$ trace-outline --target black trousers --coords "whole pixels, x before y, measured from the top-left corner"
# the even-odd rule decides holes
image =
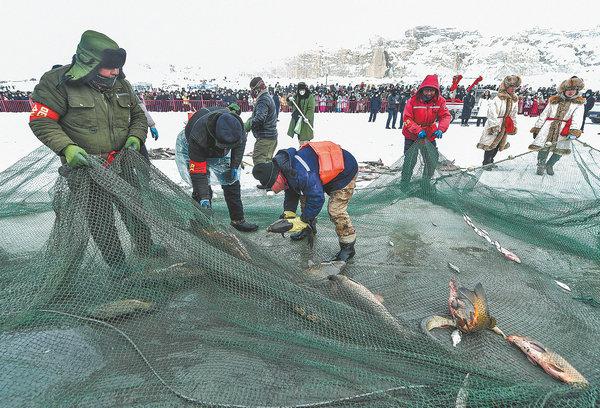
[[[398,128],[401,129],[403,128],[403,118],[404,112],[402,108],[399,112],[400,114],[400,119]]]
[[[463,110],[461,117],[461,124],[463,125],[467,125],[471,115],[471,111],[469,110]]]
[[[127,210],[120,198],[113,195],[87,177],[68,178],[68,186],[74,202],[85,202],[85,215],[90,233],[104,260],[110,267],[115,268],[122,266],[125,261],[125,254],[123,250],[115,222],[114,211],[115,206],[132,239],[136,251],[141,255],[148,255],[152,243],[150,229],[144,222]],[[134,189],[139,190],[140,187],[136,172],[131,164],[123,162],[119,176],[129,183]]]
[[[587,116],[588,118],[589,112],[588,110],[584,110],[584,115],[580,130],[583,132],[584,130],[586,120]]]
[[[244,212],[242,203],[241,198],[241,186],[239,181],[237,181],[230,185],[222,185],[224,196],[228,209],[231,221],[240,221],[244,220]]]
[[[487,121],[487,117],[477,117],[477,119],[476,126],[479,127],[481,122],[484,127]]]
[[[484,154],[483,165],[485,165],[493,163],[495,157],[498,152],[498,147],[488,151],[484,151]]]
[[[419,151],[424,159],[423,179],[427,180],[431,179],[436,169],[439,157],[439,152],[438,152],[435,140],[430,142],[433,148],[428,148],[428,146],[414,140],[405,139],[404,150],[404,160],[401,175],[401,183],[410,183],[417,160]],[[409,152],[410,148],[416,143],[418,143],[418,149]]]
[[[371,111],[370,113],[369,120],[367,121],[371,122],[375,122],[376,118],[378,112],[376,110],[375,112]]]

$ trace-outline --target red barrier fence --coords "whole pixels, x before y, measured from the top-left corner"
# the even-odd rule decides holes
[[[145,100],[144,102],[148,110],[152,112],[185,112],[196,111],[204,107],[227,106],[227,103],[221,100],[195,100],[185,101],[179,100]],[[369,100],[347,101],[328,100],[321,104],[317,103],[315,112],[340,112],[347,113],[370,112],[370,104]],[[0,112],[29,112],[32,106],[30,100],[0,100]],[[252,106],[245,100],[237,102],[243,112],[248,112],[252,111]],[[387,101],[383,100],[379,112],[385,112],[387,109]],[[281,112],[290,112],[292,108],[288,105],[281,105]]]

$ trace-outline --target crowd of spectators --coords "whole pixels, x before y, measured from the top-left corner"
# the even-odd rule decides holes
[[[321,112],[370,112],[370,98],[376,95],[382,100],[380,111],[387,111],[387,99],[392,93],[406,99],[416,91],[418,84],[406,84],[400,83],[392,84],[368,85],[364,83],[344,85],[336,84],[324,84],[310,85],[309,90],[314,94],[316,102],[316,111]],[[139,92],[139,97],[151,111],[187,111],[196,110],[203,106],[227,105],[233,102],[239,103],[243,111],[251,111],[253,102],[248,89],[234,89],[216,86],[209,89],[198,89],[184,88],[173,90],[153,89]],[[557,93],[553,85],[552,87],[541,87],[536,90],[530,88],[522,88],[517,91],[519,95],[519,113],[534,116],[538,115],[544,108],[549,97]],[[295,93],[297,84],[290,84],[284,85],[276,83],[269,87],[269,92],[280,100],[281,111],[289,111],[287,96]],[[31,93],[4,87],[0,87],[0,111],[15,111],[8,108],[2,101],[28,101]],[[447,99],[455,98],[462,101],[467,94],[465,86],[459,86],[452,96],[448,86],[441,87],[442,95]],[[600,91],[587,91],[586,96],[591,95],[596,101],[600,101]],[[497,85],[478,85],[479,89],[497,90]],[[25,108],[17,105],[20,111]]]

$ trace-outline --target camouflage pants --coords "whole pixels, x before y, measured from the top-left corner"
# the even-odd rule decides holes
[[[347,210],[349,202],[353,195],[356,184],[356,176],[347,186],[340,190],[334,191],[331,193],[328,205],[328,213],[331,221],[335,224],[336,232],[339,238],[340,243],[351,243],[355,241],[356,237],[356,232],[353,226]]]
[[[260,163],[266,163],[271,162],[277,145],[277,139],[268,139],[258,138],[255,142],[252,156],[253,160],[253,165],[256,165]]]

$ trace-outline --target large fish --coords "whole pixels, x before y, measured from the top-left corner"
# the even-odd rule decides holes
[[[378,317],[387,324],[402,332],[406,331],[397,320],[385,307],[379,298],[363,285],[343,275],[336,274],[328,277],[330,284],[330,288],[332,295],[336,298],[343,300],[353,306],[365,312]]]
[[[279,219],[268,226],[267,231],[268,232],[281,234],[284,238],[286,232],[290,231],[294,225],[287,219]],[[313,248],[314,244],[314,233],[313,229],[309,224],[308,228],[310,233],[307,235],[307,239],[309,248]]]
[[[131,316],[138,314],[151,312],[154,308],[154,302],[146,301],[135,299],[123,299],[101,305],[91,310],[88,314],[91,317],[102,320],[113,320]]]
[[[487,329],[491,330],[500,335],[506,337],[502,331],[496,326],[496,319],[490,316],[487,305],[487,301],[483,287],[479,282],[476,286],[473,291],[464,287],[459,287],[456,278],[453,276],[449,282],[449,292],[448,305],[451,319],[441,316],[431,316],[424,318],[421,322],[421,328],[423,332],[432,337],[430,331],[435,328],[457,328],[463,333],[471,333]],[[459,333],[454,333],[453,344],[456,346],[460,340]]]
[[[487,306],[487,300],[482,284],[478,283],[473,290],[458,286],[454,276],[449,283],[450,292],[449,301],[449,307],[450,313],[456,323],[456,327],[464,333],[469,333],[487,329],[492,329],[496,327],[496,319],[490,316]]]
[[[559,355],[548,349],[538,342],[532,339],[523,336],[511,335],[506,338],[509,343],[514,345],[520,349],[534,365],[538,365],[548,374],[552,377],[566,383],[578,386],[589,386],[588,381],[575,368]]]

